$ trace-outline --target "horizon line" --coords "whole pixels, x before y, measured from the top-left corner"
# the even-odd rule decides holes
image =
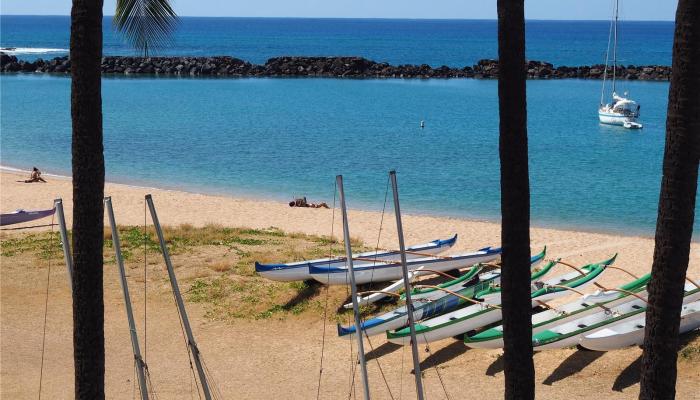
[[[320,16],[307,17],[299,16],[214,16],[192,15],[178,15],[178,18],[201,18],[222,19],[226,18],[237,19],[307,19],[330,20],[393,20],[416,21],[497,21],[497,18],[431,18],[409,17],[352,17]],[[526,18],[526,21],[577,22],[594,22],[609,21],[609,19],[562,19],[540,18]],[[14,14],[0,13],[0,17],[9,16],[34,17],[71,17],[67,14]],[[676,22],[672,19],[653,20],[648,19],[639,19],[635,20],[626,20],[623,22]],[[103,15],[103,18],[108,17],[113,17],[113,15]]]

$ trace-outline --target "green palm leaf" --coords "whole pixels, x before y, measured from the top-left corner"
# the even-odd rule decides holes
[[[117,30],[121,32],[131,44],[135,48],[145,56],[151,51],[162,47],[169,41],[170,35],[177,23],[177,16],[170,4],[169,0],[118,0],[113,21]]]

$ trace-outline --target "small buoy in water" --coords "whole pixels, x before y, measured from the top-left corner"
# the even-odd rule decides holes
[[[422,130],[425,126],[425,124],[424,120],[421,120],[420,123],[420,127]]]

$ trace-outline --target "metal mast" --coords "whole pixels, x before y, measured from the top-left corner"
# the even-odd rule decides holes
[[[69,285],[72,292],[72,283],[73,261],[67,231],[63,207],[62,203],[62,199],[54,199],[54,206],[56,209],[56,211],[61,239],[64,256],[65,263],[67,268]]]
[[[401,262],[404,287],[406,299],[406,305],[408,312],[409,325],[411,340],[412,353],[417,396],[418,400],[423,400],[424,396],[421,374],[420,363],[416,338],[414,317],[413,312],[413,306],[411,298],[411,288],[408,273],[405,248],[398,191],[396,173],[393,169],[389,174],[392,187],[398,237]]]
[[[356,285],[353,267],[353,262],[351,244],[348,223],[347,211],[343,186],[343,180],[342,175],[336,175],[336,181],[339,192],[340,204],[342,213],[342,217],[344,240],[351,287],[351,293],[355,324],[355,333],[358,343],[358,351],[361,370],[364,394],[364,399],[369,400],[370,398],[368,379],[366,365],[363,342],[362,331]]]
[[[120,243],[119,235],[112,206],[111,197],[105,197],[104,201],[107,209],[111,229],[113,245],[117,264],[120,276],[120,281],[123,293],[128,321],[134,358],[136,363],[140,392],[142,400],[148,400],[149,397],[146,379],[146,371],[147,367],[141,355],[133,313],[123,260]]]
[[[619,4],[619,0],[615,0],[614,32],[613,55],[613,69],[612,86],[612,90],[614,94],[616,90],[616,63],[617,59],[616,58],[617,42],[618,18]]]
[[[151,195],[148,193],[145,197],[160,244],[161,249],[169,277],[171,285],[183,326],[185,330],[189,347],[193,357],[204,395],[206,400],[211,400],[211,393],[203,366],[200,353],[194,339],[189,320],[184,305],[171,261],[169,255],[166,243],[164,237],[153,202]]]

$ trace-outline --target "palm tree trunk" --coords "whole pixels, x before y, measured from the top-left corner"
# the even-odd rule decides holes
[[[530,287],[530,241],[529,232],[530,210],[527,127],[524,0],[498,0],[499,81],[498,86],[500,125],[500,138],[499,145],[501,169],[502,259],[502,302],[503,310],[505,399],[534,399],[534,367],[533,362]]]
[[[680,0],[677,8],[673,50],[672,69],[666,127],[666,140],[652,271],[652,279],[649,285],[649,305],[646,315],[644,350],[642,361],[640,399],[674,399],[675,395],[678,334],[685,279],[689,260],[690,244],[693,230],[700,150],[700,2],[691,0]]]
[[[72,144],[73,206],[73,240],[74,258],[73,291],[75,399],[104,399],[104,315],[103,292],[103,228],[104,160],[103,152],[101,94],[102,20],[103,1],[99,0],[73,0],[71,16],[70,58],[72,83],[71,90]]]

